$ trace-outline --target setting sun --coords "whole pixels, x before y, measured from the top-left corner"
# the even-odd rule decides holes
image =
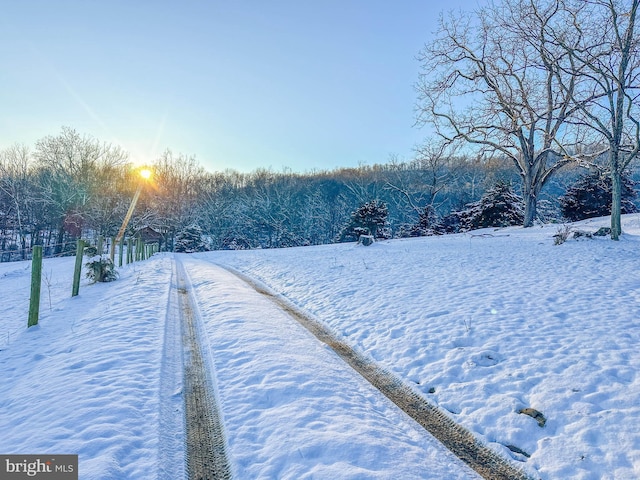
[[[152,174],[151,170],[144,168],[146,169],[141,169],[140,172],[139,171],[141,177],[145,179],[149,179],[152,175]]]

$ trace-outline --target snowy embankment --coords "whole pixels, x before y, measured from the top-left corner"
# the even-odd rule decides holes
[[[487,443],[540,479],[640,479],[640,350],[640,216],[624,216],[624,235],[619,243],[607,239],[573,240],[554,247],[552,237],[558,226],[475,231],[470,234],[379,242],[369,247],[348,244],[276,250],[207,253],[182,257],[191,277],[199,314],[210,345],[221,405],[236,471],[268,477],[271,472],[316,473],[341,474],[343,478],[382,478],[419,458],[424,472],[431,468],[424,461],[433,456],[431,477],[415,472],[417,478],[443,478],[443,472],[456,470],[455,462],[434,454],[431,445],[410,421],[360,384],[357,396],[345,395],[344,384],[354,381],[335,360],[325,360],[328,351],[278,313],[219,273],[208,262],[230,266],[259,279],[326,324],[362,352],[395,373]],[[182,478],[184,452],[180,389],[170,359],[178,348],[165,321],[176,316],[170,300],[172,255],[161,255],[121,270],[121,279],[111,284],[81,285],[80,297],[70,298],[73,258],[44,260],[40,326],[27,330],[30,263],[0,264],[0,432],[0,453],[78,453],[81,479]],[[303,366],[315,360],[310,369],[337,377],[336,385],[313,381]],[[337,418],[355,426],[346,430],[321,416],[338,405]],[[546,417],[544,428],[518,410],[533,407]],[[395,464],[374,449],[380,443],[399,453]],[[593,231],[607,223],[605,219],[582,222],[582,228]],[[281,445],[286,440],[301,445],[289,455]],[[297,437],[282,427],[282,422],[295,425]],[[279,326],[254,323],[260,317]],[[248,375],[262,367],[265,374]],[[341,448],[330,449],[334,439]]]

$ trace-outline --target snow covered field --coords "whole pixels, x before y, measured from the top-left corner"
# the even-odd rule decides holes
[[[474,231],[467,234],[380,242],[368,247],[346,244],[298,248],[181,255],[191,281],[208,341],[236,478],[361,478],[475,478],[473,474],[444,453],[407,418],[360,384],[353,395],[345,395],[343,384],[357,382],[327,350],[279,312],[266,313],[273,305],[243,289],[212,263],[231,267],[257,279],[319,319],[354,346],[396,374],[495,449],[524,467],[535,479],[640,479],[640,325],[640,216],[623,217],[624,235],[619,243],[604,239],[570,240],[556,247],[552,238],[559,226]],[[111,284],[81,285],[80,297],[70,298],[73,259],[45,260],[43,270],[48,279],[42,288],[41,325],[26,331],[30,268],[28,263],[0,264],[0,432],[0,453],[79,453],[81,478],[180,478],[182,467],[181,395],[168,359],[175,347],[165,336],[166,319],[171,318],[170,297],[172,255],[164,254],[121,270],[121,279]],[[545,427],[518,410],[534,408],[546,417]],[[607,218],[581,222],[580,228],[592,231],[607,223]],[[311,381],[313,371],[336,378],[335,384]],[[300,451],[287,450],[281,445],[293,435]],[[341,429],[326,418],[341,419],[353,428]],[[392,472],[413,472],[413,476],[394,476]]]

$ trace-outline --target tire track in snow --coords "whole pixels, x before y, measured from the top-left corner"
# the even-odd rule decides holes
[[[188,479],[193,480],[209,480],[232,479],[231,469],[226,452],[226,445],[221,418],[213,391],[211,378],[207,371],[208,366],[199,337],[201,330],[198,326],[198,318],[194,311],[192,295],[189,293],[187,277],[184,268],[178,259],[174,259],[177,274],[176,278],[184,352],[184,388],[187,444],[186,446]]]
[[[183,353],[181,327],[181,317],[177,284],[176,264],[172,261],[172,270],[165,323],[160,375],[159,459],[157,480],[171,480],[184,479],[186,474],[186,460],[185,444],[183,434],[185,430],[185,418],[183,394]]]
[[[248,284],[259,293],[267,297],[278,305],[314,335],[317,339],[326,344],[341,358],[371,384],[458,457],[484,478],[488,480],[532,480],[528,475],[482,443],[469,431],[455,422],[438,408],[416,393],[400,379],[357,351],[340,339],[324,325],[295,305],[260,282],[230,267],[219,265]]]

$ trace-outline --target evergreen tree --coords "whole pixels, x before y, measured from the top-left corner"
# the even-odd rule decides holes
[[[490,227],[502,227],[514,225],[522,225],[524,218],[523,199],[517,195],[513,191],[510,185],[503,182],[498,182],[495,186],[489,189],[478,202],[467,204],[465,209],[453,214],[459,224],[459,230],[464,231]]]
[[[423,210],[419,212],[418,221],[404,230],[401,236],[408,236],[412,237],[436,235],[441,233],[441,227],[437,213],[432,205],[427,205]]]
[[[598,171],[594,171],[586,175],[581,176],[567,191],[565,195],[560,198],[560,203],[563,216],[569,221],[576,221],[588,218],[606,216],[611,213],[612,197],[612,183],[611,176]],[[637,209],[633,201],[636,197],[635,184],[626,173],[621,176],[622,196],[621,213],[635,213]]]
[[[377,200],[373,200],[364,204],[352,213],[349,223],[343,229],[339,236],[339,241],[352,241],[356,240],[362,235],[371,235],[375,238],[387,238],[390,236],[388,230],[388,210],[385,203]]]
[[[118,273],[113,262],[108,258],[97,257],[97,258],[85,264],[87,268],[86,275],[93,283],[98,282],[108,282],[115,281],[118,277]]]
[[[181,253],[188,253],[208,251],[209,249],[205,241],[204,241],[201,228],[196,224],[191,224],[176,234],[176,238],[173,251]]]

